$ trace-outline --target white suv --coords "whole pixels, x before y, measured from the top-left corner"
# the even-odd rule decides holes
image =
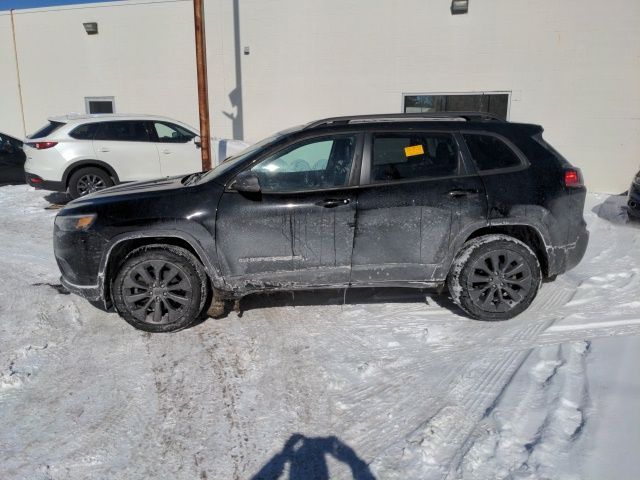
[[[121,182],[136,181],[193,173],[201,170],[200,138],[196,130],[181,122],[163,117],[147,115],[70,115],[50,118],[48,124],[24,141],[26,160],[24,168],[27,183],[37,188],[64,192],[68,190],[71,197],[76,198]],[[211,139],[212,165],[242,150],[249,145],[241,141]]]

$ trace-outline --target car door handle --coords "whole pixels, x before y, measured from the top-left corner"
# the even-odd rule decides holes
[[[110,150],[109,148],[105,147],[101,147],[100,150],[102,152],[109,152]]]
[[[345,205],[350,203],[350,199],[325,199],[317,203],[317,205],[322,206],[326,208],[334,208],[341,205]]]
[[[167,149],[163,149],[162,152],[164,154],[171,154],[171,150]]]
[[[478,193],[478,189],[454,189],[450,191],[449,190],[448,195],[455,198],[460,197],[472,195]]]

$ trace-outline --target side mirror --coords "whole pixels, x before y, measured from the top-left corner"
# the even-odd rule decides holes
[[[198,135],[196,135],[193,139],[193,141],[195,145],[197,148],[201,148],[201,137]]]
[[[254,173],[250,171],[243,171],[236,176],[234,181],[231,187],[237,191],[243,193],[257,193],[261,192],[260,182],[258,176]]]

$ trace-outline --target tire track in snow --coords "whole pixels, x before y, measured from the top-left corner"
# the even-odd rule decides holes
[[[488,416],[479,424],[475,434],[464,448],[465,454],[455,473],[457,477],[479,480],[494,476],[506,478],[523,473],[533,478],[553,478],[562,459],[578,439],[586,418],[585,412],[590,404],[585,372],[585,358],[589,350],[587,342],[580,342],[543,348],[527,360],[528,372],[519,380],[521,385],[517,392],[509,392],[497,402],[495,415]]]
[[[547,314],[546,318],[536,319],[536,311],[525,313],[508,326],[510,332],[501,336],[501,346],[490,350],[489,360],[474,360],[467,357],[467,361],[458,367],[458,374],[451,384],[448,391],[442,391],[441,400],[437,402],[437,413],[418,423],[419,427],[407,435],[404,440],[395,446],[389,445],[380,449],[381,452],[395,450],[397,457],[395,461],[384,453],[376,463],[385,477],[388,473],[392,477],[394,471],[404,471],[407,477],[424,475],[444,478],[449,475],[451,466],[459,462],[462,454],[460,448],[472,434],[477,424],[482,418],[528,354],[527,350],[504,349],[502,345],[510,343],[529,343],[538,337],[555,319]],[[553,310],[571,297],[571,291],[561,295],[554,293],[542,298],[538,305],[538,314],[547,309]],[[475,351],[487,353],[480,341]],[[389,471],[384,465],[394,465]],[[503,328],[508,324],[502,323]]]

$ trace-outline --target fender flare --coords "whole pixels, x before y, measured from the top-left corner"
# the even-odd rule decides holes
[[[75,162],[67,167],[64,172],[62,176],[62,182],[65,187],[68,187],[68,180],[70,175],[73,170],[84,167],[92,167],[90,166],[101,168],[107,171],[111,177],[113,177],[115,185],[116,184],[120,183],[119,177],[113,167],[103,161],[91,159],[82,160]]]
[[[499,227],[525,227],[533,229],[537,234],[542,242],[549,266],[554,262],[553,253],[553,248],[550,247],[551,241],[546,230],[542,224],[528,219],[519,218],[513,217],[514,218],[495,219],[485,222],[477,222],[470,225],[459,233],[451,242],[453,246],[446,257],[438,276],[447,276],[452,264],[466,240],[478,231],[484,228]]]
[[[182,231],[161,229],[148,229],[137,232],[129,232],[117,235],[110,239],[107,245],[103,251],[98,270],[98,287],[102,297],[106,299],[107,287],[106,283],[107,279],[107,271],[112,253],[116,246],[124,242],[132,240],[149,239],[178,239],[184,241],[192,248],[203,265],[206,273],[215,289],[225,286],[219,270],[211,260],[211,258],[198,240],[190,234]]]

